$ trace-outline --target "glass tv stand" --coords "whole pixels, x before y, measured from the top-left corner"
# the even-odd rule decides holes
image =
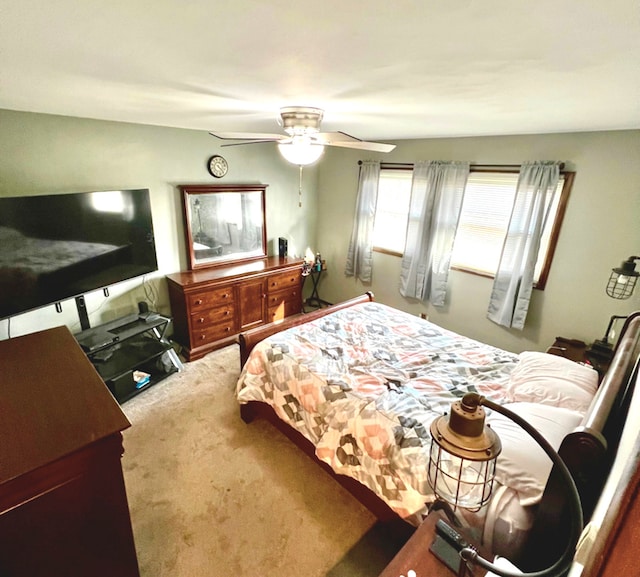
[[[74,335],[77,341],[117,401],[123,403],[144,390],[183,368],[182,362],[166,337],[166,333],[172,322],[172,318],[156,313],[146,313],[129,315],[80,332]]]

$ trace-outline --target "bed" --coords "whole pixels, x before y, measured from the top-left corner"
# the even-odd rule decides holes
[[[587,519],[596,505],[621,433],[632,390],[628,385],[637,353],[637,329],[625,355],[618,355],[600,384],[596,370],[562,358],[538,352],[510,353],[448,331],[419,318],[375,302],[368,295],[274,325],[267,325],[240,335],[242,371],[236,390],[242,416],[248,423],[259,413],[267,416],[382,519],[401,518],[417,526],[434,502],[427,480],[430,423],[466,392],[477,392],[511,408],[532,423],[558,449],[575,476]],[[552,561],[562,543],[567,520],[562,517],[564,493],[545,455],[514,425],[496,413],[486,418],[500,436],[503,444],[492,501],[477,514],[466,514],[462,520],[494,552],[518,560],[523,568],[531,570],[546,560],[539,557],[527,559],[528,551],[544,549]]]

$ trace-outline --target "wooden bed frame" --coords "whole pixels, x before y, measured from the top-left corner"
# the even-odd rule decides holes
[[[559,451],[575,479],[581,497],[586,523],[595,507],[612,465],[621,435],[636,434],[640,456],[640,426],[632,423],[624,427],[628,409],[635,391],[640,351],[640,313],[635,313],[627,319],[615,350],[612,362],[580,427],[565,437]],[[566,500],[564,487],[555,471],[552,471],[536,513],[536,519],[525,550],[531,552],[530,558],[515,560],[523,570],[532,570],[558,558],[566,541],[566,528],[568,521],[562,514]],[[398,520],[397,514],[383,501],[368,488],[347,476],[337,474],[325,463],[316,458],[314,445],[302,435],[281,420],[269,405],[258,401],[240,405],[241,418],[248,423],[258,416],[266,418],[303,450],[382,521]],[[362,296],[325,308],[253,329],[239,335],[241,367],[245,363],[253,347],[265,338],[281,331],[358,304],[373,301],[373,294],[369,292]],[[619,481],[613,500],[616,519],[625,515],[625,511],[631,506],[640,511],[640,500],[636,494],[640,486],[640,468],[637,462]],[[599,532],[594,548],[600,552],[580,577],[595,577],[606,574],[600,572],[606,554],[613,546],[624,525],[608,518],[608,530]],[[640,529],[636,529],[636,536],[640,535]]]

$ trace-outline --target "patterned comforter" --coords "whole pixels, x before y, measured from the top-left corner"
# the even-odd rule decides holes
[[[459,335],[414,316],[378,303],[365,303],[339,311],[269,337],[254,347],[237,384],[237,397],[240,403],[259,401],[269,403],[281,418],[315,444],[317,457],[326,462],[338,473],[351,476],[372,490],[403,518],[419,517],[433,498],[427,479],[430,440],[429,427],[433,419],[448,411],[454,400],[471,391],[485,395],[497,402],[506,402],[503,387],[518,359],[515,355]]]

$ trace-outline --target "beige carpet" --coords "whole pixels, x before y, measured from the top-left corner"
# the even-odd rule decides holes
[[[139,563],[142,577],[179,577],[290,576],[321,577],[328,574],[359,575],[359,561],[349,561],[349,550],[374,526],[375,518],[349,494],[271,425],[260,419],[247,426],[240,418],[233,391],[239,374],[238,346],[233,345],[185,365],[185,371],[173,375],[125,403],[122,407],[133,426],[124,432],[124,472]],[[365,549],[364,558],[372,556]]]

